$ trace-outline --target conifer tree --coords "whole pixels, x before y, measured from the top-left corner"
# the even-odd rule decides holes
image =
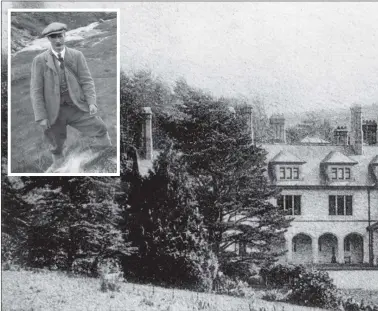
[[[217,269],[217,261],[207,245],[207,234],[203,224],[203,220],[198,209],[198,204],[195,199],[186,170],[178,159],[178,154],[168,148],[154,163],[153,169],[147,177],[143,178],[139,193],[138,200],[134,200],[128,215],[130,234],[130,239],[139,251],[134,266],[131,262],[135,275],[146,280],[156,281],[183,286],[211,286],[205,282],[211,282]],[[211,264],[207,265],[210,260]]]
[[[176,84],[175,92],[178,98],[179,104],[178,109],[182,112],[182,117],[166,119],[165,128],[169,136],[174,140],[176,148],[181,154],[181,159],[187,166],[192,180],[191,185],[196,191],[196,195],[204,221],[209,233],[209,240],[218,256],[226,263],[240,263],[246,261],[258,264],[268,261],[273,261],[279,254],[273,249],[272,245],[283,241],[283,235],[290,222],[270,201],[277,194],[277,190],[269,185],[266,175],[265,150],[251,143],[251,138],[244,117],[239,113],[233,113],[225,103],[201,91],[189,87],[183,80]],[[230,251],[240,249],[236,252],[230,252]]]
[[[98,261],[103,258],[128,256],[131,251],[126,238],[127,232],[122,231],[120,227],[121,219],[121,211],[118,204],[114,202],[115,187],[110,179],[94,177],[51,177],[48,181],[42,177],[38,179],[34,178],[26,179],[24,187],[25,195],[32,208],[28,215],[29,226],[25,243],[29,249],[28,258],[29,264],[36,266],[48,266],[55,265],[62,269],[71,270],[76,260],[85,259],[91,263],[90,271],[95,273]]]

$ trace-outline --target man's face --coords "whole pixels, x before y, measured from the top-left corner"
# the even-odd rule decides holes
[[[48,40],[49,40],[54,51],[58,52],[58,53],[63,51],[64,47],[65,38],[65,34],[63,33],[59,33],[61,34],[53,34],[49,36],[48,35]]]

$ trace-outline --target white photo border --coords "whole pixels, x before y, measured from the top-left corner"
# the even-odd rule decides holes
[[[120,151],[121,138],[120,127],[121,126],[120,119],[120,8],[110,9],[70,9],[26,9],[8,9],[8,82],[8,108],[7,112],[8,116],[8,133],[7,137],[8,141],[8,176],[120,176],[120,160],[121,162]],[[11,14],[14,12],[117,12],[117,87],[117,118],[116,116],[117,124],[117,169],[116,173],[12,173],[11,170],[11,75]]]

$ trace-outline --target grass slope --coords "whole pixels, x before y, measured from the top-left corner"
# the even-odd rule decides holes
[[[48,151],[48,145],[43,140],[42,131],[34,121],[34,116],[30,98],[30,69],[33,58],[42,51],[22,51],[12,57],[11,104],[11,172],[32,172],[36,173],[45,171],[51,163],[51,157]],[[70,41],[67,46],[83,51],[95,83],[97,98],[97,102],[99,109],[98,115],[103,119],[108,128],[113,145],[118,144],[116,122],[117,80],[116,18],[104,22],[96,27],[102,33],[77,41]],[[67,151],[80,147],[84,149],[89,146],[91,140],[82,138],[79,132],[68,127]]]
[[[40,36],[43,29],[49,24],[53,22],[61,22],[67,24],[69,30],[85,26],[91,23],[99,21],[100,19],[104,20],[116,18],[116,13],[110,12],[12,12],[11,24],[12,38],[11,47],[12,53],[17,51],[24,47],[29,40]]]
[[[77,277],[69,277],[65,274],[56,272],[36,273],[29,271],[2,271],[2,311],[35,311],[39,310],[48,311],[52,310],[56,311],[63,310],[71,311],[75,310],[122,311],[235,311],[309,311],[323,310],[316,308],[309,308],[281,303],[263,301],[259,299],[249,298],[236,298],[227,296],[156,287],[126,283],[121,284],[120,292],[100,292],[100,279]]]

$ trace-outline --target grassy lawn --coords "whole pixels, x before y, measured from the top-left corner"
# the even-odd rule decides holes
[[[278,311],[323,310],[316,308],[309,308],[282,303],[268,302],[255,298],[253,294],[248,298],[242,298],[172,289],[127,283],[123,283],[119,292],[100,292],[100,279],[80,277],[70,277],[62,273],[55,272],[37,273],[29,271],[2,271],[2,311],[34,311],[65,310],[69,311],[76,310],[83,310],[114,311],[118,310],[127,311],[192,311],[196,310],[213,311]]]
[[[45,171],[51,163],[51,157],[48,151],[48,145],[43,139],[42,131],[34,121],[34,116],[30,98],[30,69],[33,58],[43,51],[25,51],[18,53],[12,57],[11,109],[11,170],[11,172],[32,172],[36,173]],[[117,131],[117,105],[117,68],[116,45],[116,19],[105,21],[98,26],[102,33],[77,41],[68,42],[67,46],[80,50],[85,56],[96,87],[97,102],[99,109],[98,115],[103,119],[107,126],[114,147],[118,144]],[[90,140],[81,136],[81,134],[72,128],[68,128],[68,137],[66,144],[68,151],[80,147],[84,148],[90,144]]]

